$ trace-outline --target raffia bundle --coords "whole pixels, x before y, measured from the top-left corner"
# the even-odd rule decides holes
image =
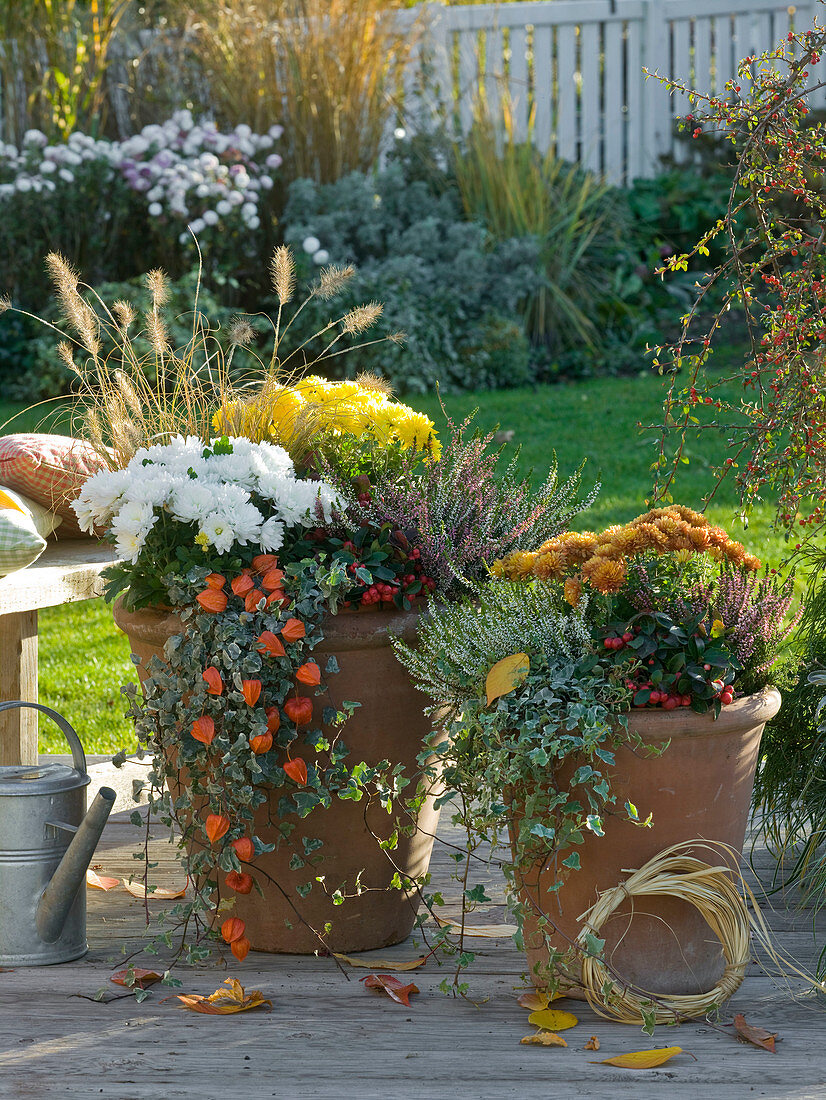
[[[749,958],[750,934],[754,933],[776,965],[815,984],[814,980],[776,952],[751,890],[736,868],[740,858],[733,849],[721,843],[696,840],[666,848],[619,885],[602,893],[598,901],[580,919],[583,926],[577,941],[583,952],[581,984],[590,1005],[602,1017],[620,1022],[637,1024],[653,1014],[658,1024],[703,1016],[730,998],[741,984]],[[726,964],[718,983],[709,991],[693,995],[662,995],[624,984],[609,970],[604,961],[585,951],[587,933],[598,934],[607,920],[624,901],[653,895],[666,896],[682,899],[697,909],[721,943]],[[717,850],[726,862],[716,867],[691,854],[699,848]],[[608,984],[614,987],[607,996],[602,993]],[[752,903],[754,916],[748,912],[747,899]]]

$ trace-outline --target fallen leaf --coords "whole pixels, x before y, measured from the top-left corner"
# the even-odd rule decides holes
[[[406,1007],[410,1007],[409,996],[413,993],[418,993],[419,989],[413,984],[403,984],[399,979],[387,974],[370,974],[361,979],[366,988],[381,990],[387,993],[390,998]]]
[[[517,999],[519,1005],[531,1011],[546,1009],[552,1001],[563,998],[564,994],[560,992],[553,993],[531,990],[522,993]]]
[[[256,989],[247,994],[238,979],[230,978],[223,983],[231,988],[227,990],[219,989],[206,998],[200,995],[177,995],[177,999],[189,1010],[205,1014],[232,1014],[256,1008],[265,1005],[271,1006],[272,1002]]]
[[[528,1022],[536,1027],[552,1031],[562,1031],[577,1025],[579,1021],[572,1013],[546,1008],[531,1013],[528,1018]]]
[[[528,655],[524,653],[516,653],[504,658],[493,665],[486,676],[486,697],[488,706],[498,698],[511,692],[524,681],[530,670],[530,661]]]
[[[147,892],[143,884],[138,882],[130,882],[123,880],[124,887],[134,898],[154,900],[152,899],[171,899],[184,897],[186,893],[186,885],[180,888],[171,888],[157,887],[153,890]]]
[[[742,1014],[736,1014],[733,1023],[740,1041],[749,1043],[776,1054],[775,1044],[778,1039],[777,1033],[771,1033],[762,1028],[748,1024]]]
[[[430,956],[426,955],[413,960],[405,961],[398,961],[391,959],[364,959],[333,952],[334,957],[339,960],[357,968],[372,969],[379,967],[386,970],[409,971],[416,969],[424,965]]]
[[[162,980],[163,975],[152,970],[134,967],[118,971],[110,976],[110,981],[121,986],[144,989],[158,981]]]
[[[495,924],[491,925],[465,925],[463,934],[467,937],[494,938],[507,938],[513,936],[517,931],[517,926],[513,924]],[[448,918],[442,917],[434,914],[436,920],[439,925],[458,931],[462,929],[461,923]]]
[[[663,1064],[677,1054],[682,1053],[682,1049],[678,1046],[673,1046],[648,1050],[633,1052],[607,1059],[599,1062],[593,1062],[589,1064],[603,1064],[623,1068],[640,1069],[656,1067]]]
[[[110,890],[119,884],[120,879],[104,876],[100,876],[93,870],[87,868],[86,875],[86,886],[100,889],[106,891]]]
[[[597,1036],[593,1035],[585,1045],[583,1049],[588,1050],[598,1051],[600,1048],[600,1042]]]
[[[549,1031],[539,1031],[537,1033],[523,1037],[520,1041],[521,1044],[534,1044],[546,1046],[550,1046],[567,1047],[567,1043],[561,1036]]]

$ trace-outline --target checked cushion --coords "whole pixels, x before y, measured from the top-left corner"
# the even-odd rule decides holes
[[[60,536],[82,537],[71,503],[77,496],[84,481],[104,466],[104,460],[91,445],[83,441],[59,435],[29,433],[0,436],[0,484],[26,496],[62,518]]]

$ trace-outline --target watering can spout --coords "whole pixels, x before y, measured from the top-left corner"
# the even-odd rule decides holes
[[[101,787],[41,897],[36,911],[36,922],[38,934],[45,943],[54,943],[60,936],[66,919],[73,904],[79,888],[85,883],[85,875],[116,798],[116,793],[111,788]]]

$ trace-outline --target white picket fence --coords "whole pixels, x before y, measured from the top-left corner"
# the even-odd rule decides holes
[[[684,96],[671,97],[657,80],[644,78],[643,68],[679,79],[700,90],[722,93],[726,82],[736,75],[739,59],[772,49],[792,30],[810,29],[817,14],[826,19],[826,9],[816,0],[799,0],[795,5],[771,0],[535,0],[524,2],[451,7],[424,6],[415,13],[422,33],[404,99],[411,119],[423,93],[431,108],[456,129],[466,131],[472,121],[474,104],[481,87],[494,111],[505,96],[511,103],[517,133],[526,138],[530,127],[537,146],[579,163],[618,184],[657,173],[661,156],[678,152],[674,138],[674,119],[690,110]],[[826,94],[820,89],[811,96],[813,107],[826,106]],[[812,80],[826,78],[825,59],[812,74]]]

